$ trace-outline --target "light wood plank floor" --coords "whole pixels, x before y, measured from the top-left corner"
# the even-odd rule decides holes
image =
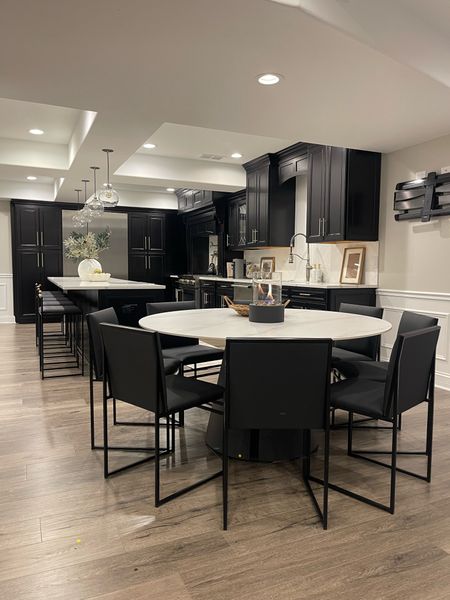
[[[1,325],[0,330],[0,594],[2,600],[46,599],[101,600],[212,600],[383,599],[438,600],[450,597],[450,492],[449,393],[437,392],[433,484],[399,475],[397,512],[394,517],[331,491],[329,531],[323,532],[299,477],[297,463],[269,464],[233,463],[231,471],[230,508],[230,531],[221,531],[221,483],[220,479],[157,510],[153,505],[153,469],[151,463],[104,481],[102,474],[102,455],[89,449],[88,379],[77,377],[40,381],[32,326]],[[219,461],[203,445],[207,414],[197,410],[188,415],[186,428],[178,433],[176,457],[169,459],[162,476],[165,493],[219,467]],[[387,499],[388,471],[345,456],[345,432],[339,430],[332,435],[332,479],[381,500]],[[405,417],[400,444],[405,450],[424,446],[425,410],[420,406]],[[114,428],[110,428],[114,442],[152,445],[152,428]],[[388,440],[387,432],[356,432],[355,445],[381,448]],[[142,420],[146,415],[120,406],[120,417]],[[114,454],[111,467],[122,465],[136,456]],[[405,458],[410,467],[423,468],[423,459]],[[320,455],[313,460],[314,468],[320,470]]]

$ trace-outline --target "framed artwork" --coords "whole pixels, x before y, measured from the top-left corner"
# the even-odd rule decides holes
[[[342,264],[340,279],[340,283],[347,284],[360,284],[361,282],[363,273],[365,256],[365,247],[357,247],[355,248],[345,248]]]
[[[266,277],[268,276],[275,271],[275,257],[261,257],[260,262],[260,269],[261,277]]]

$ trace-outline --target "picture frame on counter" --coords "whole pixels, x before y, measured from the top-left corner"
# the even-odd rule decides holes
[[[260,272],[262,277],[268,276],[269,275],[275,271],[275,257],[261,257],[260,262]]]
[[[348,247],[344,249],[340,278],[340,283],[345,284],[360,284],[362,280],[364,268],[365,256],[365,247]]]

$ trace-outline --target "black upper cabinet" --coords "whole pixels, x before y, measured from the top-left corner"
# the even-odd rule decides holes
[[[37,204],[13,201],[12,206],[13,275],[14,293],[14,309],[17,322],[21,323],[33,321],[35,308],[34,303],[34,283],[41,283],[44,289],[55,289],[48,281],[49,276],[62,276],[62,234],[61,211],[60,206]]]
[[[377,153],[329,146],[312,146],[309,151],[308,169],[307,233],[309,242],[357,241],[373,241],[378,239],[379,190],[380,181],[381,155]]]
[[[283,246],[288,246],[290,239],[294,233],[295,207],[295,179],[291,179],[279,185],[278,158],[273,154],[267,154],[243,165],[247,173],[247,203],[246,212],[247,228],[246,247]]]
[[[165,252],[165,216],[160,214],[130,213],[128,217],[128,230],[129,252],[147,252],[152,251],[161,252]]]
[[[246,190],[242,190],[232,195],[228,204],[228,231],[226,239],[226,244],[229,249],[242,250],[247,245],[247,203]]]

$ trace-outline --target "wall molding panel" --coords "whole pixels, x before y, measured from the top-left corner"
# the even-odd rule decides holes
[[[0,273],[0,323],[15,323],[13,308],[13,274],[8,274]]]
[[[384,289],[378,289],[377,294],[377,304],[384,309],[384,318],[392,323],[392,329],[381,337],[381,360],[388,360],[395,340],[396,333],[402,312],[406,310],[437,317],[441,328],[436,357],[436,386],[450,391],[450,327],[449,323],[450,313],[450,293],[408,291]]]

